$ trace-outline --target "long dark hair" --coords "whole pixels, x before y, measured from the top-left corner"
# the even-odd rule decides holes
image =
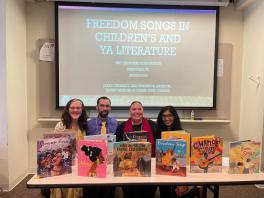
[[[158,115],[157,122],[157,128],[158,136],[160,136],[162,131],[168,131],[168,129],[166,125],[165,125],[163,121],[162,116],[164,112],[169,111],[173,116],[174,120],[173,122],[170,130],[182,130],[182,128],[180,120],[178,115],[177,112],[174,107],[170,106],[167,106],[163,107],[160,111]]]
[[[82,109],[82,113],[78,119],[78,125],[81,131],[87,131],[87,121],[88,117],[83,103],[80,99],[71,99],[67,104],[62,114],[61,119],[63,123],[66,127],[66,129],[71,129],[72,119],[69,113],[69,109],[72,102],[79,101],[81,103]]]

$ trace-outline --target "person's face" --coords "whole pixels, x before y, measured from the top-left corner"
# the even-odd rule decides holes
[[[69,107],[69,113],[73,121],[74,120],[78,120],[82,113],[82,105],[80,101],[75,101],[71,103]]]
[[[174,118],[170,111],[166,110],[168,111],[164,111],[162,115],[162,119],[164,123],[167,127],[171,127],[174,121]]]
[[[142,105],[138,103],[134,103],[130,108],[130,116],[133,122],[134,121],[140,121],[142,120],[144,111]]]
[[[96,108],[98,112],[100,117],[103,118],[107,118],[108,115],[111,109],[111,105],[109,100],[107,99],[100,99],[98,105],[97,104]]]

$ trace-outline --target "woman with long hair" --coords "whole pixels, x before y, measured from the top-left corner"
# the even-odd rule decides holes
[[[88,118],[83,102],[79,99],[71,99],[66,105],[61,117],[61,121],[60,121],[56,124],[54,132],[66,132],[68,131],[74,133],[77,141],[79,140],[83,140],[87,130],[87,118]],[[81,188],[52,188],[50,192],[50,197],[53,198],[59,198],[63,197],[70,198],[78,198],[83,197],[83,189]],[[76,148],[74,148],[75,150],[76,152]]]
[[[178,114],[174,107],[170,106],[164,106],[160,111],[157,118],[157,137],[161,139],[161,133],[164,131],[172,131],[183,130],[181,124]],[[197,187],[191,188],[188,186],[176,186],[172,185],[170,186],[159,186],[160,192],[160,197],[163,198],[172,198],[176,197],[189,198],[199,197],[200,195],[199,189]]]

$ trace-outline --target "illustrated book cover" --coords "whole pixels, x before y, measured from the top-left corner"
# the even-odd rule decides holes
[[[102,135],[93,135],[85,136],[85,139],[90,140],[88,139],[92,139],[97,140],[102,139],[106,140],[107,144],[107,164],[112,164],[113,162],[113,146],[115,141],[116,143],[116,135],[112,134],[104,134]]]
[[[72,173],[72,155],[74,151],[72,143],[70,139],[68,138],[54,138],[50,139],[42,139],[37,141],[37,173],[38,177],[42,178],[45,177],[49,177]]]
[[[114,149],[113,170],[114,176],[151,176],[151,143],[147,142],[130,142],[127,141],[123,142],[115,142],[114,145]]]
[[[167,140],[157,139],[156,142],[156,174],[159,175],[183,176],[186,176],[186,141],[181,139],[173,140]]]
[[[230,142],[229,153],[229,173],[232,174],[246,174],[257,173],[260,171],[260,167],[261,143],[256,141],[246,140],[247,141],[242,141]]]
[[[188,133],[184,130],[181,130],[177,131],[163,131],[161,134],[161,139],[181,139],[185,140],[187,145],[186,146],[187,151],[186,152],[187,160],[187,164],[191,163],[190,162],[190,147],[191,149],[190,143],[190,139],[191,137],[189,133]]]
[[[137,131],[133,132],[130,132],[124,133],[125,138],[124,139],[124,140],[129,141],[136,141],[147,142],[148,140],[148,132],[146,131]]]
[[[193,137],[191,140],[191,154],[190,171],[194,173],[214,173],[221,172],[222,170],[222,160],[223,142],[222,138],[217,136],[211,135],[212,136],[207,136]]]
[[[68,131],[64,131],[66,132],[46,132],[43,134],[43,138],[45,139],[60,138],[68,138],[70,140],[71,144],[72,145],[74,149],[72,154],[72,158],[73,160],[72,165],[76,165],[77,163],[77,146],[76,137],[75,133]]]
[[[106,177],[106,166],[107,150],[106,141],[104,140],[79,140],[78,143],[78,176],[96,177],[100,177],[102,178]]]

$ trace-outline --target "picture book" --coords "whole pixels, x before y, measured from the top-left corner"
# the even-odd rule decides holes
[[[102,135],[95,135],[85,136],[85,139],[103,139],[107,141],[107,164],[112,164],[113,162],[113,145],[115,141],[116,143],[116,135],[112,134],[106,134]]]
[[[147,142],[148,140],[148,132],[146,131],[136,131],[134,132],[130,132],[124,133],[125,138],[123,138],[127,141],[136,141]]]
[[[78,142],[78,176],[97,177],[106,177],[106,166],[107,150],[106,141],[104,140],[81,140],[79,141]]]
[[[232,142],[230,143],[229,154],[229,173],[232,174],[243,174],[258,173],[260,169],[260,157],[261,151],[260,153],[261,147],[260,149],[261,145],[260,142],[250,141],[251,140],[247,140],[245,141],[240,141]]]
[[[128,142],[115,142],[114,145],[114,151],[113,168],[114,176],[151,176],[151,143],[147,142],[130,142],[126,141]]]
[[[43,138],[45,139],[60,138],[68,138],[70,140],[71,144],[72,145],[74,149],[72,154],[72,158],[73,160],[72,165],[76,165],[77,157],[77,151],[76,138],[75,133],[68,131],[64,131],[66,132],[46,132],[43,134]]]
[[[181,139],[169,140],[156,139],[156,174],[159,175],[163,175],[182,176],[186,176],[186,141]]]
[[[187,145],[186,146],[187,150],[186,152],[187,160],[187,164],[191,163],[190,162],[190,136],[191,138],[190,134],[183,130],[178,130],[180,131],[163,131],[161,135],[161,139],[181,139],[185,140]]]
[[[37,141],[37,174],[40,178],[47,177],[55,176],[59,175],[68,174],[72,172],[72,154],[74,151],[72,143],[70,139],[68,138],[53,138],[51,139],[42,139]]]
[[[75,133],[68,131],[64,131],[66,132],[46,132],[43,134],[43,138],[45,139],[60,138],[67,138],[74,139],[76,138]]]
[[[194,173],[212,173],[221,172],[222,170],[222,160],[223,142],[222,138],[212,135],[211,136],[207,136],[193,137],[191,140],[191,156],[190,167],[190,171]]]

